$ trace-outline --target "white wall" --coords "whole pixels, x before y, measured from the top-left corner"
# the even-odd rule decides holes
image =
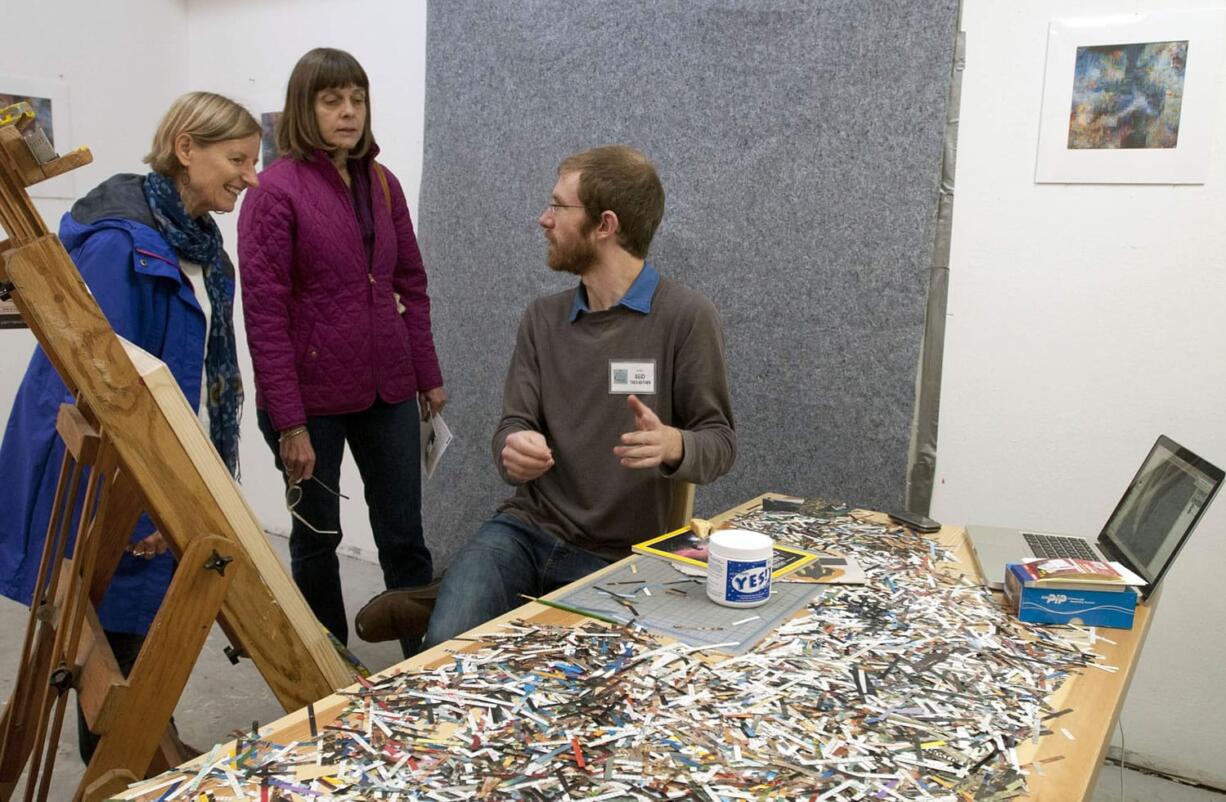
[[[1226,362],[1223,343],[1226,288],[1226,81],[1218,80],[1211,174],[1203,186],[1139,186],[1037,185],[1033,182],[1048,22],[1074,13],[1060,0],[1013,3],[967,0],[964,14],[967,48],[958,149],[951,272],[933,517],[954,522],[1020,524],[1093,534],[1100,528],[1157,434],[1165,433],[1218,465],[1226,466]],[[1221,593],[1221,569],[1226,563],[1226,499],[1217,499],[1169,575],[1123,714],[1128,750],[1150,765],[1226,788],[1222,746],[1226,741],[1226,699],[1220,690],[1226,677],[1226,594]],[[1111,0],[1081,0],[1076,16],[1113,15],[1162,7],[1164,3]],[[1180,8],[1221,7],[1221,1],[1182,0]]]
[[[45,0],[39,3],[0,0],[0,31],[4,32],[0,56],[0,75],[62,82],[68,86],[72,131],[56,131],[57,145],[62,151],[82,145],[90,146],[95,162],[74,172],[76,192],[82,194],[110,175],[120,172],[144,173],[147,169],[140,159],[148,152],[154,128],[171,101],[186,89],[187,64],[182,54],[186,46],[187,13],[185,3],[162,0],[127,0],[118,15],[111,4]],[[6,421],[18,385],[35,345],[34,337],[25,330],[0,330],[0,421]],[[60,216],[72,205],[69,199],[35,199],[36,206],[53,232],[57,229]]]
[[[348,50],[361,62],[371,82],[371,108],[375,134],[381,148],[380,160],[400,178],[416,220],[423,145],[426,5],[424,1],[367,0],[349,3],[279,0],[189,0],[188,7],[187,79],[191,87],[219,92],[241,101],[255,114],[282,109],[289,72],[300,56],[313,47],[330,46]],[[257,429],[251,368],[239,304],[236,308],[240,361],[248,388],[243,424],[241,453],[244,493],[268,530],[288,533],[289,524],[280,476],[275,470],[272,455]],[[376,557],[360,480],[351,460],[347,458],[340,489],[351,499],[342,503],[343,550],[374,561]],[[231,255],[235,255],[237,213],[219,221]]]

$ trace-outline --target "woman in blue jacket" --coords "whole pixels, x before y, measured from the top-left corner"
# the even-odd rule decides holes
[[[219,95],[195,91],[176,100],[161,121],[146,160],[153,170],[145,176],[122,174],[109,178],[76,203],[61,221],[59,236],[116,333],[165,361],[190,403],[206,418],[210,437],[233,474],[238,470],[238,418],[242,403],[242,385],[237,363],[232,317],[234,271],[210,212],[231,212],[241,191],[257,184],[256,165],[260,141],[260,125],[245,108]],[[0,594],[28,605],[31,601],[64,448],[54,426],[60,404],[74,401],[40,347],[35,351],[17,394],[0,447]],[[175,562],[148,517],[141,518],[97,612],[121,669],[128,674],[169,584]],[[81,752],[87,763],[96,743],[82,723]],[[207,385],[206,402],[200,405],[202,381]]]

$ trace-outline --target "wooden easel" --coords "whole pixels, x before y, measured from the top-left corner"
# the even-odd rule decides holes
[[[0,722],[0,802],[10,800],[28,763],[24,800],[46,799],[69,688],[77,691],[87,722],[102,737],[74,799],[101,800],[152,770],[183,761],[166,726],[214,619],[219,620],[237,653],[250,658],[287,712],[351,683],[353,677],[284,570],[165,364],[116,336],[57,237],[49,232],[24,188],[92,161],[86,148],[43,162],[14,125],[0,125],[0,223],[10,238],[0,243],[0,291],[9,294],[77,403],[62,406],[56,424],[66,449],[14,690]],[[129,678],[123,678],[94,614],[141,512],[148,512],[179,562],[176,573]],[[72,559],[64,558],[75,509],[81,509]]]

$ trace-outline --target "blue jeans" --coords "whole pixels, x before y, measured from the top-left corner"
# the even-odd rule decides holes
[[[424,540],[421,518],[421,504],[419,408],[415,398],[398,404],[388,404],[380,400],[364,411],[346,414],[308,417],[307,424],[316,459],[314,475],[331,490],[339,490],[341,462],[347,442],[361,476],[373,535],[387,589],[423,586],[433,579],[432,558]],[[294,509],[310,526],[293,516],[289,546],[292,576],[314,614],[342,643],[347,644],[348,620],[342,595],[337,547],[341,543],[340,498],[314,481],[301,482],[302,498]],[[276,456],[276,466],[285,475],[279,452],[278,435],[266,413],[258,411],[259,428]],[[337,534],[322,534],[311,529],[333,531]]]
[[[475,535],[460,551],[446,570],[423,644],[423,649],[439,644],[525,603],[519,594],[539,596],[605,567],[610,561],[534,528],[505,512],[484,522]]]

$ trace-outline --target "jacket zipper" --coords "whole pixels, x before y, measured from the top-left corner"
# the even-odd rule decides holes
[[[372,350],[370,364],[375,392],[375,400],[379,400],[379,377],[377,367],[377,342],[374,310],[376,281],[373,271],[373,252],[367,259],[368,297],[368,329],[370,333]],[[330,174],[334,176],[335,184],[351,207],[353,203],[351,190],[345,184],[336,170],[332,168]],[[354,226],[363,250],[365,249],[360,226],[357,219],[357,209],[352,209]],[[376,226],[376,250],[377,248],[377,224]],[[372,218],[375,212],[372,205]]]
[[[377,402],[380,396],[380,386],[378,370],[378,340],[375,322],[375,300],[376,280],[373,272],[374,264],[374,255],[377,248],[377,223],[375,229],[375,241],[372,245],[371,253],[367,255],[367,273],[369,285],[369,299],[368,304],[369,326],[371,337],[371,366],[375,392],[375,401]],[[372,219],[375,212],[373,205],[371,211]],[[361,239],[361,230],[359,225],[359,239]],[[363,240],[362,245],[363,251],[365,251],[365,245]],[[355,223],[357,213],[355,208]]]

